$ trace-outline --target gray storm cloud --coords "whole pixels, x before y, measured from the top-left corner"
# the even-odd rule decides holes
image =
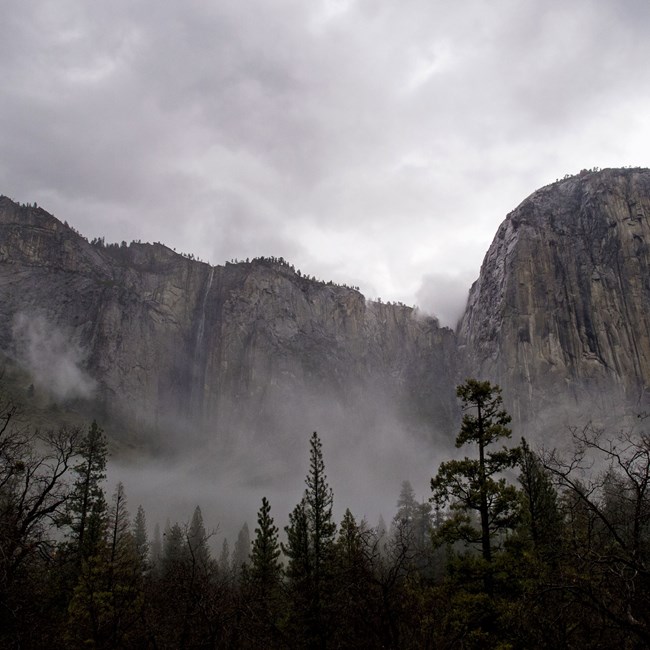
[[[110,6],[73,0],[55,5],[39,0],[12,2],[0,25],[0,148],[0,191],[23,202],[36,201],[90,237],[104,236],[111,241],[138,239],[162,242],[215,263],[258,255],[281,255],[311,275],[375,288],[382,299],[414,303],[423,276],[467,272],[476,277],[482,257],[501,219],[535,188],[582,168],[647,164],[650,127],[645,117],[650,99],[650,41],[644,32],[650,18],[647,1],[562,3],[558,1],[445,3],[348,0],[193,3],[113,2]]]
[[[468,274],[462,275],[452,275],[443,273],[428,274],[423,277],[421,286],[416,295],[418,303],[423,311],[436,317],[442,325],[454,329],[463,313],[466,305],[471,281]]]
[[[69,332],[65,332],[52,325],[41,315],[20,313],[14,318],[13,329],[14,344],[17,361],[31,373],[35,383],[44,388],[57,399],[90,398],[97,383],[82,370],[84,354],[80,347],[73,342]]]

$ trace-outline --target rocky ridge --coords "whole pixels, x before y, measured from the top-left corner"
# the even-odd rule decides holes
[[[306,278],[282,260],[264,259],[215,267],[181,256],[161,244],[94,245],[41,209],[0,198],[0,349],[8,366],[22,369],[21,382],[70,410],[86,407],[101,417],[130,423],[124,430],[145,431],[154,438],[189,436],[286,438],[320,426],[322,420],[351,431],[386,421],[431,435],[432,430],[451,437],[459,421],[453,386],[469,375],[499,382],[517,426],[540,429],[583,415],[645,409],[650,375],[650,222],[650,170],[620,169],[581,173],[536,191],[507,216],[487,253],[456,333],[404,306],[369,302],[356,290]]]
[[[610,412],[646,408],[650,375],[650,194],[650,171],[639,169],[615,169],[582,173],[536,191],[509,214],[500,227],[482,265],[480,276],[470,291],[467,307],[458,329],[458,339],[465,356],[463,367],[502,384],[516,420],[523,421],[566,409],[568,413],[600,415]]]
[[[93,385],[93,407],[106,417],[125,416],[138,427],[159,431],[176,428],[226,436],[247,429],[279,435],[291,425],[296,413],[312,413],[302,420],[322,419],[324,410],[371,413],[396,404],[405,421],[447,428],[456,411],[452,385],[456,362],[454,332],[404,306],[369,302],[356,290],[304,278],[284,261],[267,259],[215,267],[179,255],[162,245],[136,244],[118,247],[93,245],[43,210],[15,204],[4,197],[0,202],[0,292],[5,308],[0,316],[0,349],[12,360],[29,368],[32,348],[51,344],[49,340],[37,340],[42,330],[58,332],[78,351],[79,367]],[[33,369],[37,388],[57,379],[51,372],[43,378]]]

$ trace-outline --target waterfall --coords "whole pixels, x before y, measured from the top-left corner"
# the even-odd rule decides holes
[[[214,273],[214,267],[211,267],[210,273],[202,299],[201,308],[194,349],[194,360],[195,366],[198,363],[205,330],[205,317],[207,298],[212,285]]]
[[[208,295],[212,286],[214,274],[214,267],[211,267],[209,276],[202,297],[198,323],[194,345],[193,364],[192,374],[193,374],[190,403],[196,417],[202,417],[203,396],[205,381],[205,372],[206,366],[203,351],[203,342],[205,330],[206,307]]]

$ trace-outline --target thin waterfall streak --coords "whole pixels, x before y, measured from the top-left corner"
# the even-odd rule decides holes
[[[203,296],[202,301],[199,323],[197,330],[194,353],[194,361],[195,365],[198,363],[201,351],[201,348],[204,336],[205,328],[205,319],[207,298],[212,285],[214,273],[214,267],[212,267],[210,273]]]
[[[202,360],[202,352],[205,329],[206,310],[207,300],[213,281],[214,273],[214,267],[211,268],[202,299],[200,313],[195,340],[193,360],[193,371],[194,379],[191,390],[191,403],[196,411],[196,415],[200,415],[199,412],[202,408],[205,379],[205,363],[201,364]]]

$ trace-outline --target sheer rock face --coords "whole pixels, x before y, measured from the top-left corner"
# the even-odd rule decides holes
[[[325,426],[345,430],[403,427],[454,434],[459,423],[454,387],[468,375],[499,382],[516,426],[540,431],[583,415],[592,418],[648,409],[647,387],[650,382],[650,170],[588,171],[538,190],[505,218],[488,252],[456,334],[406,307],[369,302],[356,290],[306,279],[282,261],[261,260],[213,267],[184,257],[161,245],[94,246],[44,211],[0,198],[0,350],[9,364],[25,368],[38,393],[49,392],[68,408],[86,400],[89,412],[99,417],[123,415],[133,431],[143,427],[185,442],[190,434],[223,438],[249,434],[290,443],[293,435]]]
[[[459,326],[459,344],[464,352],[465,373],[492,379],[501,385],[517,421],[530,421],[573,406],[597,418],[624,404],[640,407],[646,404],[650,370],[650,171],[642,169],[590,171],[548,186],[531,195],[503,221],[483,262],[479,279],[471,289],[466,312]]]
[[[352,412],[357,419],[383,418],[389,410],[403,424],[447,431],[455,417],[455,336],[432,319],[419,318],[411,308],[369,302],[356,290],[306,279],[283,262],[264,260],[213,267],[181,256],[161,245],[135,244],[119,247],[94,246],[41,209],[19,206],[5,198],[0,199],[0,298],[4,306],[0,318],[0,348],[5,355],[31,371],[37,390],[47,390],[72,377],[72,384],[88,384],[92,390],[65,393],[66,398],[82,397],[92,391],[93,405],[101,414],[126,416],[129,421],[162,432],[180,428],[224,437],[244,430],[277,435],[290,435],[290,429],[311,430],[334,414],[341,424]],[[58,347],[48,367],[39,362],[39,351]]]

